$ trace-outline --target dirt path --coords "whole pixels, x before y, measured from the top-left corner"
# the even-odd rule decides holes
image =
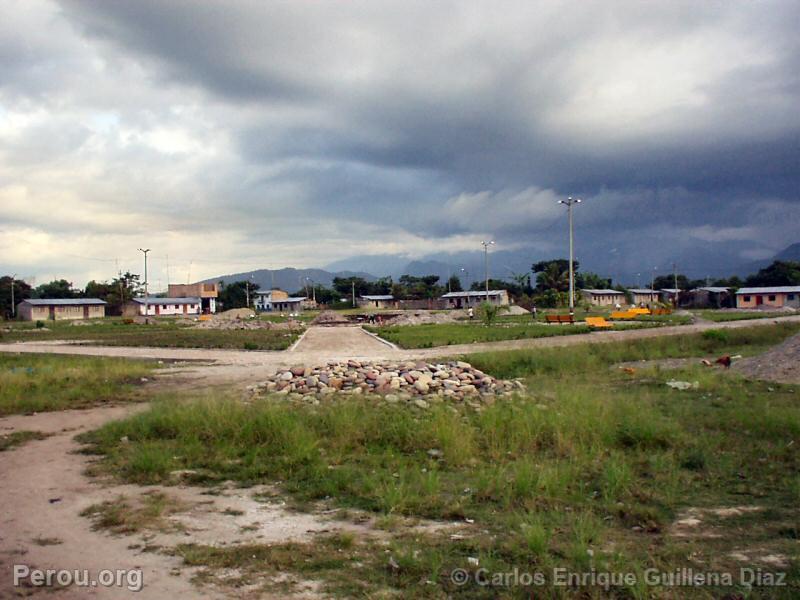
[[[370,335],[360,327],[354,326],[337,326],[335,327],[310,327],[291,351],[291,352],[298,355],[329,355],[334,358],[345,356],[349,358],[368,358],[374,356],[383,356],[394,350],[392,346]]]
[[[144,404],[78,411],[64,411],[27,416],[16,416],[0,419],[0,434],[15,430],[34,430],[54,434],[50,437],[0,453],[0,508],[0,598],[26,597],[33,594],[60,599],[101,598],[128,598],[134,595],[144,598],[170,598],[193,593],[194,589],[188,578],[170,575],[170,569],[180,567],[179,559],[152,553],[135,553],[128,549],[130,539],[109,537],[92,532],[90,520],[79,516],[80,512],[91,504],[115,498],[117,491],[90,482],[83,474],[87,462],[86,457],[74,453],[81,447],[73,438],[77,434],[141,409]],[[145,587],[141,593],[133,594],[127,587],[63,588],[13,588],[13,567],[16,563],[34,568],[88,569],[93,578],[102,569],[141,569]]]
[[[224,590],[206,586],[199,590],[190,580],[198,571],[183,565],[182,560],[147,548],[171,548],[182,543],[214,544],[252,544],[294,541],[311,541],[316,533],[345,530],[364,535],[376,534],[370,526],[332,520],[324,514],[309,514],[287,510],[283,505],[258,501],[255,496],[269,486],[242,489],[235,486],[221,486],[209,497],[208,489],[189,485],[153,486],[118,485],[87,478],[84,472],[92,459],[77,452],[82,446],[73,439],[78,434],[146,408],[147,404],[139,404],[5,417],[0,419],[0,434],[26,430],[47,433],[51,436],[0,453],[0,598],[37,597],[68,600],[88,598],[104,599],[135,598],[159,600],[176,597],[221,599],[249,597],[240,590]],[[180,527],[149,530],[122,536],[93,531],[91,519],[80,515],[85,508],[105,502],[117,502],[123,495],[132,505],[153,492],[163,493],[183,507],[167,521]],[[93,579],[103,569],[140,570],[143,587],[135,594],[127,587],[138,580],[123,579],[123,587],[13,587],[14,565],[25,565],[32,569],[86,569]],[[286,596],[270,596],[258,593],[257,598],[282,598]],[[301,592],[296,598],[309,597]]]

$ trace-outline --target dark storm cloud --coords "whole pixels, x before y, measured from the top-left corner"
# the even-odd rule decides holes
[[[410,234],[428,239],[493,236],[507,245],[537,242],[559,248],[564,217],[555,200],[571,193],[586,198],[581,214],[585,247],[598,254],[616,250],[635,262],[636,240],[647,239],[648,262],[668,256],[667,238],[683,251],[737,243],[753,252],[794,242],[797,235],[779,215],[796,217],[800,184],[800,39],[796,34],[800,5],[792,2],[605,2],[601,3],[355,2],[338,3],[248,2],[62,0],[58,19],[47,13],[37,21],[60,24],[55,35],[43,35],[23,53],[21,36],[0,25],[0,52],[5,88],[24,98],[38,95],[52,102],[101,82],[88,101],[104,110],[118,109],[120,149],[98,169],[123,177],[126,157],[136,156],[132,179],[139,195],[146,198],[148,161],[163,168],[166,155],[175,167],[160,176],[153,198],[179,212],[185,203],[210,218],[187,220],[185,229],[202,231],[223,220],[254,241],[277,215],[312,215],[346,230],[349,222],[375,228],[375,236]],[[55,154],[90,144],[66,125],[52,136]],[[101,68],[65,43],[65,24],[95,52]],[[173,154],[176,133],[168,128],[206,128]],[[104,91],[103,81],[131,80],[127,100]],[[225,149],[195,164],[191,153],[212,143]],[[197,107],[198,115],[170,111],[180,105]],[[16,29],[36,28],[36,14]],[[154,200],[147,210],[163,211]]]

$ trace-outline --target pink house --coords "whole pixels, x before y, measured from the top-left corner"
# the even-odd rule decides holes
[[[775,286],[773,287],[762,287],[742,288],[737,291],[736,296],[736,304],[737,308],[760,308],[764,307],[777,308],[787,307],[800,308],[800,286]]]

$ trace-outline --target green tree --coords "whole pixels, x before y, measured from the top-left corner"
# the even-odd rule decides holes
[[[12,307],[12,278],[9,276],[0,277],[0,316],[6,318],[10,318],[15,311]],[[25,282],[18,279],[13,279],[14,304],[17,304],[23,300],[31,297],[32,291],[31,287]]]
[[[757,287],[764,286],[785,286],[800,285],[800,262],[794,261],[779,261],[775,261],[769,266],[759,270],[757,274],[747,277],[745,282],[747,286]]]
[[[448,291],[459,292],[463,291],[462,283],[457,275],[452,275],[448,280]]]
[[[541,292],[551,289],[557,291],[568,291],[569,287],[569,261],[566,259],[553,259],[555,260],[542,261],[532,264],[532,271],[537,274],[537,289]],[[573,271],[577,274],[579,267],[579,261],[573,261]]]
[[[220,281],[218,296],[218,301],[224,310],[247,307],[248,291],[249,288],[250,305],[253,305],[254,294],[259,288],[258,284],[243,280],[224,285],[224,281]]]
[[[576,274],[576,289],[607,289],[611,287],[613,281],[609,278],[604,278],[597,274],[592,272],[586,272],[582,273]]]
[[[34,297],[38,298],[57,299],[62,299],[77,298],[81,296],[81,291],[73,289],[72,284],[64,279],[52,281],[48,283],[42,284],[36,287],[33,293]]]
[[[364,279],[360,277],[351,277],[343,278],[337,277],[333,279],[333,289],[343,297],[350,298],[355,286],[355,295],[357,299],[359,296],[369,294],[370,287],[368,282]]]

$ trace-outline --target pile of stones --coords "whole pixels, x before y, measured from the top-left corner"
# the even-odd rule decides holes
[[[405,401],[426,409],[430,403],[445,400],[453,402],[469,402],[479,401],[490,403],[499,396],[506,396],[525,389],[519,380],[510,381],[498,380],[461,361],[443,363],[409,362],[396,363],[349,360],[345,362],[329,362],[326,366],[313,368],[300,366],[281,371],[270,379],[249,388],[253,393],[284,395],[294,399],[318,400],[337,392],[354,395],[372,394],[381,396],[389,403]]]

